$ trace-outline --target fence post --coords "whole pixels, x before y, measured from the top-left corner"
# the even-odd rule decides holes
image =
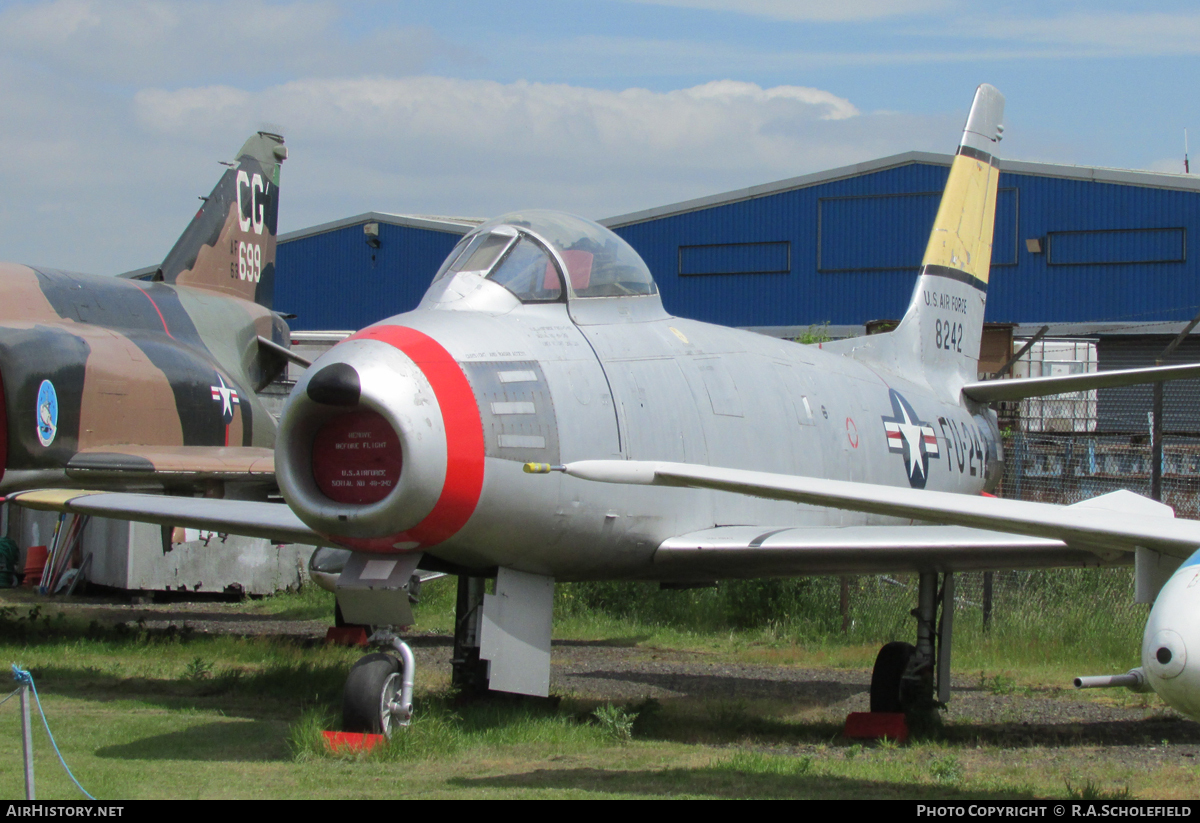
[[[28,682],[22,682],[20,689],[21,718],[23,745],[24,768],[26,791],[26,799],[31,801],[35,799],[32,736],[31,731],[30,686]]]
[[[983,572],[983,613],[982,626],[985,633],[990,632],[990,626],[992,609],[993,593],[993,576],[994,572],[990,571]]]
[[[1153,383],[1153,399],[1151,425],[1151,482],[1150,497],[1154,500],[1162,502],[1163,425],[1164,393],[1164,385],[1161,381]],[[1156,361],[1156,365],[1161,365],[1161,361]]]

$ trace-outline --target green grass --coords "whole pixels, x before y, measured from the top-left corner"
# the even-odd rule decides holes
[[[56,600],[35,611],[17,595],[0,594],[0,646],[5,658],[32,670],[62,752],[84,786],[100,798],[311,797],[329,798],[404,797],[505,798],[515,797],[1050,798],[1194,797],[1200,794],[1200,772],[1184,765],[1146,769],[1107,757],[1103,746],[1072,740],[1050,749],[1002,734],[947,726],[929,739],[904,745],[843,742],[838,722],[791,701],[673,699],[617,705],[568,694],[554,701],[502,700],[460,705],[446,689],[447,672],[420,670],[414,724],[369,754],[330,754],[320,732],[337,726],[342,682],[360,651],[314,644],[207,636],[184,629],[153,632],[138,626],[111,628],[56,615]],[[819,610],[828,607],[832,589],[826,581],[794,589],[783,585],[660,593],[650,587],[580,584],[557,587],[555,638],[655,649],[690,649],[715,662],[867,669],[906,597],[860,612],[847,634]],[[1097,612],[1095,582],[1085,578],[1040,584],[1024,591],[1024,606],[999,608],[990,633],[962,617],[956,622],[955,679],[998,694],[1051,700],[1070,674],[1128,669],[1137,642],[1099,642],[1097,626],[1130,634],[1130,610],[1110,610],[1109,623],[1088,622],[1082,612]],[[333,607],[329,594],[312,589],[225,607],[259,614],[328,620]],[[16,700],[0,706],[0,734],[11,742],[0,756],[0,797],[22,797]],[[414,630],[447,632],[452,624],[455,580],[448,578],[425,585]],[[43,729],[34,729],[39,799],[71,799],[79,796],[54,759]],[[1157,700],[1132,694],[1110,700]]]

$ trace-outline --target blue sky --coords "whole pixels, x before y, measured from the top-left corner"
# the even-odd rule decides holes
[[[1005,158],[1180,172],[1185,127],[1200,141],[1195,83],[1200,49],[1200,10],[1187,3],[1058,2],[991,4],[953,0],[626,0],[495,2],[189,2],[57,0],[43,3],[0,2],[0,256],[104,274],[160,261],[229,157],[251,131],[266,124],[282,127],[293,155],[284,168],[280,222],[285,231],[370,210],[484,216],[531,206],[560,208],[599,218],[910,150],[952,151],[975,85],[989,81],[1007,95]]]

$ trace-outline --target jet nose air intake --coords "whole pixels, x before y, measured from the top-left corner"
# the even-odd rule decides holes
[[[473,512],[483,484],[483,429],[475,397],[460,366],[448,352],[430,336],[406,327],[385,325],[369,328],[338,345],[315,363],[297,385],[282,416],[276,446],[276,470],[281,492],[297,515],[312,528],[345,548],[386,553],[420,549],[445,541],[459,531]]]
[[[397,486],[402,471],[403,453],[398,435],[383,416],[373,411],[354,411],[330,418],[315,433],[312,449],[312,469],[317,488],[332,502],[360,505],[380,502]]]

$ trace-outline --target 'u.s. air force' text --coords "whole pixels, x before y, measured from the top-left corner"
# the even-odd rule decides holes
[[[935,308],[946,310],[954,313],[967,314],[967,302],[966,298],[950,294],[935,291],[923,290],[923,293],[925,305]]]

